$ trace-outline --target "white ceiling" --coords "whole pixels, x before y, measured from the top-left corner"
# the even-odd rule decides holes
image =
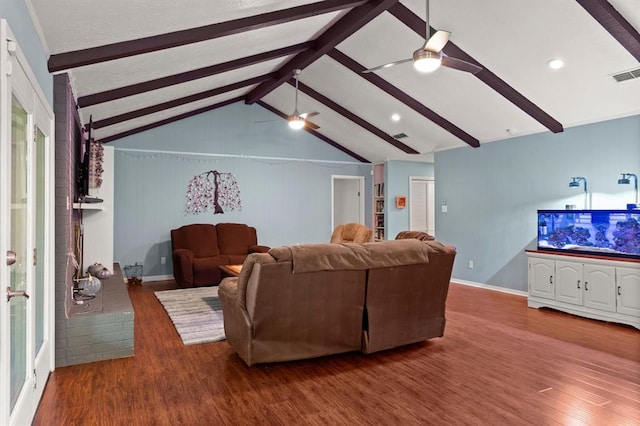
[[[430,24],[433,28],[451,31],[450,43],[457,46],[564,128],[640,113],[640,78],[618,83],[610,76],[640,67],[639,61],[579,4],[585,0],[430,0]],[[60,54],[210,25],[316,3],[312,1],[238,0],[185,0],[180,2],[151,0],[84,0],[27,0],[46,48],[53,58]],[[400,141],[419,153],[411,155],[301,91],[298,110],[320,112],[312,121],[321,127],[318,132],[365,160],[376,162],[388,159],[431,161],[435,151],[468,146],[466,141],[384,91],[328,55],[319,56],[301,72],[299,81],[388,135],[407,133]],[[210,66],[309,41],[329,33],[348,17],[349,8],[287,22],[175,47],[82,66],[70,66],[54,72],[69,72],[77,98]],[[431,74],[418,74],[409,62],[374,73],[481,144],[551,130],[474,75],[444,67]],[[80,108],[85,124],[91,114],[95,123],[123,114],[126,120],[99,128],[94,133],[98,139],[108,139],[225,101],[247,96],[260,82],[178,105],[162,104],[271,73],[290,76],[298,55],[310,53],[295,53],[202,78]],[[367,68],[410,57],[425,40],[388,11],[383,11],[336,46],[338,51]],[[261,97],[261,101],[287,115],[293,113],[295,89],[285,81]],[[640,51],[640,0],[608,0],[631,26],[636,51]],[[400,6],[419,17],[424,32],[425,0],[401,0]],[[552,58],[563,58],[566,67],[551,71],[545,63]],[[385,0],[372,0],[350,3],[361,9]],[[401,114],[400,122],[391,121],[391,113]],[[130,112],[156,106],[135,115]],[[588,0],[595,4],[606,0]],[[341,3],[334,0],[319,3]]]

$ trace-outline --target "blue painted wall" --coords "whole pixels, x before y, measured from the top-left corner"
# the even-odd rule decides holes
[[[587,178],[593,209],[623,208],[634,200],[633,185],[617,185],[620,173],[629,172],[640,176],[640,115],[570,128],[559,134],[544,133],[484,144],[478,149],[462,148],[435,153],[436,203],[436,227],[439,240],[457,247],[458,253],[453,273],[454,278],[523,291],[527,291],[527,264],[524,249],[535,248],[537,234],[536,211],[540,209],[564,209],[566,204],[573,204],[580,208],[584,206],[583,188],[569,188],[570,177],[583,176]],[[448,213],[442,213],[440,207],[445,200],[448,206]],[[474,260],[474,269],[468,269],[468,260]]]
[[[6,19],[12,32],[16,38],[21,50],[22,50],[47,99],[49,105],[53,105],[53,79],[48,71],[46,63],[49,55],[43,48],[25,4],[23,0],[0,0],[0,19]]]
[[[305,132],[295,132],[288,128],[285,121],[259,106],[237,103],[232,105],[113,142],[115,149],[115,168],[114,259],[124,266],[142,261],[145,276],[172,275],[170,230],[189,223],[209,223],[232,222],[246,223],[257,228],[259,244],[275,246],[329,241],[331,234],[331,175],[364,176],[366,182],[365,217],[371,221],[371,165],[359,162]],[[187,185],[192,177],[211,170],[234,174],[241,192],[242,209],[214,215],[212,211],[197,215],[185,215]],[[166,257],[167,264],[160,264],[161,257]]]
[[[409,230],[409,208],[397,208],[395,203],[396,197],[402,195],[407,196],[407,207],[410,202],[409,196],[410,192],[409,178],[413,176],[430,177],[434,177],[434,167],[433,163],[425,163],[390,160],[385,163],[385,189],[387,198],[386,209],[386,239],[394,239],[399,232]]]

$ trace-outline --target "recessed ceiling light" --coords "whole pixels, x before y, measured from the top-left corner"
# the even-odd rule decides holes
[[[391,119],[396,122],[400,120],[400,115],[397,113],[395,113],[391,115]]]
[[[561,59],[556,58],[549,60],[547,63],[548,67],[555,70],[563,68],[564,64],[564,63]]]

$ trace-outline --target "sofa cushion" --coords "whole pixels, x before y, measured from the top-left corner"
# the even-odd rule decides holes
[[[172,250],[185,249],[192,251],[195,258],[200,258],[216,256],[220,253],[218,246],[218,240],[216,228],[213,224],[193,224],[191,225],[186,225],[171,231],[172,245]]]
[[[280,262],[292,261],[292,273],[301,273],[317,271],[364,269],[378,268],[421,263],[428,263],[428,253],[430,249],[423,241],[408,239],[406,240],[394,240],[359,244],[355,243],[327,244],[313,244],[279,247],[270,249],[268,253]]]
[[[216,225],[218,237],[218,244],[220,253],[228,255],[249,255],[249,246],[257,245],[257,240],[255,228],[252,228],[244,224],[230,223],[220,223]]]

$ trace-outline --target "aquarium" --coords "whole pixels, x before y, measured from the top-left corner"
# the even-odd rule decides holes
[[[583,253],[617,257],[627,257],[640,259],[640,210],[538,210],[538,233],[537,246],[539,250],[545,250],[574,253]]]

